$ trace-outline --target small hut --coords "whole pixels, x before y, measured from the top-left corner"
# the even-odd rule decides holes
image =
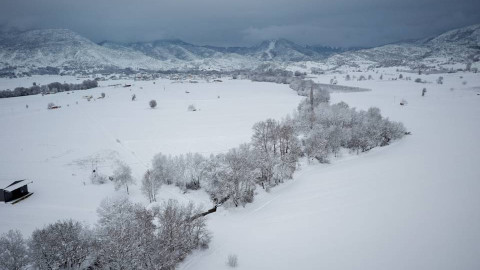
[[[19,180],[15,181],[6,187],[2,189],[0,189],[0,201],[9,202],[23,197],[29,194],[28,189],[27,182],[24,178],[24,180]]]

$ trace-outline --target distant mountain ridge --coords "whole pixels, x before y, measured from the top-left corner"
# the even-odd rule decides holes
[[[419,40],[390,44],[369,49],[351,50],[320,46],[304,46],[285,39],[268,40],[252,47],[232,47],[202,46],[192,44],[179,40],[159,40],[151,42],[118,43],[105,41],[97,44],[67,29],[50,29],[0,33],[0,76],[21,71],[32,72],[47,68],[59,71],[81,71],[92,72],[102,70],[132,69],[137,70],[212,70],[227,71],[245,69],[252,69],[267,62],[280,64],[309,61],[327,64],[331,66],[367,64],[388,66],[403,65],[429,65],[447,63],[463,63],[480,61],[480,24],[448,31],[436,36]]]
[[[352,64],[360,62],[370,62],[385,66],[403,65],[416,66],[435,65],[440,66],[448,64],[475,62],[480,62],[480,24],[477,24],[465,27],[448,31],[439,35],[427,38],[405,42],[394,43],[373,48],[347,52],[335,55],[328,59],[331,64],[336,63],[337,65],[346,64]]]
[[[176,39],[172,40],[159,40],[151,42],[119,43],[105,41],[99,44],[109,48],[129,48],[143,53],[154,58],[162,60],[176,59],[190,61],[206,58],[217,57],[227,54],[235,54],[247,57],[251,57],[261,61],[273,61],[271,60],[289,61],[321,60],[335,53],[343,52],[341,49],[328,47],[316,46],[302,46],[285,39],[276,39],[264,41],[256,46],[246,47],[233,47],[203,46],[195,45]]]

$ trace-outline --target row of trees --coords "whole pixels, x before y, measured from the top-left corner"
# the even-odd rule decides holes
[[[142,192],[151,202],[156,201],[157,193],[163,184],[174,184],[185,191],[189,189],[193,190],[204,188],[210,195],[213,202],[226,201],[231,202],[236,206],[245,204],[253,201],[254,193],[257,184],[265,188],[273,186],[286,179],[290,179],[296,169],[298,159],[302,154],[301,145],[295,130],[294,120],[288,117],[281,121],[270,119],[255,124],[253,128],[254,132],[251,142],[229,150],[228,152],[206,157],[198,153],[189,153],[185,155],[169,156],[159,153],[153,158],[152,167],[145,174],[142,180]]]
[[[75,90],[84,90],[98,87],[98,82],[95,80],[86,80],[79,84],[74,84],[55,82],[45,85],[36,85],[34,82],[34,85],[30,87],[18,87],[13,90],[6,90],[0,91],[0,98],[4,98],[24,96],[40,94],[54,93]]]
[[[175,201],[171,200],[160,206],[155,206],[151,210],[122,198],[113,200],[104,200],[98,210],[99,218],[98,223],[93,229],[77,221],[71,220],[58,221],[43,228],[35,230],[29,239],[25,240],[20,232],[12,230],[0,237],[0,269],[5,270],[25,269],[31,267],[42,269],[140,269],[153,270],[172,269],[191,252],[198,248],[207,248],[210,240],[210,234],[206,229],[205,218],[197,214],[201,211],[191,203],[187,205],[182,205]]]
[[[406,131],[401,123],[393,122],[381,116],[380,110],[376,108],[358,111],[345,103],[329,104],[330,94],[312,81],[294,80],[289,86],[307,98],[300,103],[297,110],[292,117],[288,116],[280,121],[270,119],[256,123],[253,127],[253,133],[250,143],[243,144],[224,153],[205,157],[198,153],[175,156],[168,156],[161,153],[153,157],[152,166],[145,174],[142,181],[142,191],[151,202],[156,201],[156,196],[162,184],[175,184],[183,190],[204,188],[214,202],[228,202],[236,206],[243,205],[253,201],[255,188],[258,186],[267,189],[291,178],[296,169],[299,158],[303,156],[321,162],[328,162],[329,156],[338,154],[342,148],[358,153],[367,151],[375,147],[388,145],[391,141],[403,137]]]

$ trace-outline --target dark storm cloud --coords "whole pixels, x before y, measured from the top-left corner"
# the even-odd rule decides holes
[[[228,45],[249,45],[268,39],[283,37],[302,44],[319,44],[337,46],[372,46],[405,39],[419,38],[440,33],[450,29],[480,22],[480,0],[474,0],[348,0],[171,0],[6,0],[0,0],[0,25],[4,28],[28,29],[37,28],[68,28],[98,42],[103,40],[126,41],[144,41],[169,38],[178,38],[197,44]]]

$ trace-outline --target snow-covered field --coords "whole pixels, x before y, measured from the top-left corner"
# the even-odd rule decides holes
[[[332,94],[333,102],[344,101],[355,107],[365,109],[371,106],[378,106],[386,116],[404,123],[412,134],[388,147],[379,148],[358,156],[345,155],[328,165],[306,165],[296,174],[295,179],[257,198],[255,202],[242,209],[225,210],[209,218],[209,227],[215,234],[209,250],[196,252],[179,269],[226,269],[228,254],[238,255],[238,269],[480,269],[480,139],[480,74],[443,74],[444,84],[429,83],[421,84],[410,81],[389,81],[384,74],[384,80],[346,82],[337,74],[340,84],[371,88],[371,92]],[[434,83],[439,75],[415,75],[411,78],[421,77]],[[334,75],[326,75],[317,81],[328,82]],[[398,104],[403,97],[409,104],[403,107]],[[423,86],[428,91],[425,97],[420,97]]]
[[[394,80],[399,74],[393,69],[384,70],[383,80],[378,79],[380,73],[370,73],[374,79],[365,81],[343,80],[344,75],[323,75],[315,80],[326,84],[335,76],[339,84],[369,88],[370,92],[332,94],[332,102],[344,101],[360,110],[377,105],[389,119],[403,122],[412,135],[390,145],[356,156],[348,153],[326,165],[303,164],[293,179],[265,194],[259,187],[255,201],[244,208],[224,209],[208,216],[208,225],[214,236],[209,249],[195,252],[178,268],[183,269],[228,269],[226,263],[229,253],[238,255],[239,269],[480,269],[480,150],[480,74],[466,73],[444,74],[444,85],[434,83],[439,75],[403,74],[412,77],[412,81]],[[286,85],[227,80],[222,83],[182,84],[160,80],[153,82],[136,82],[129,88],[106,86],[127,81],[102,81],[102,88],[53,95],[0,99],[0,180],[27,178],[34,181],[31,190],[36,194],[17,205],[0,204],[0,233],[16,227],[27,235],[35,228],[59,219],[74,218],[92,224],[96,219],[96,209],[103,198],[123,192],[115,192],[112,184],[92,185],[88,179],[93,163],[107,175],[111,172],[112,160],[119,159],[131,165],[137,182],[148,166],[153,155],[159,152],[177,154],[189,152],[216,153],[250,140],[253,123],[271,117],[279,119],[295,108],[301,99]],[[200,191],[183,194],[176,188],[163,186],[160,197],[188,200],[209,204],[206,194]],[[22,85],[10,81],[0,80],[0,89],[31,85],[31,80]],[[132,191],[131,199],[146,203],[137,186]],[[88,102],[83,96],[88,95],[99,97],[103,91],[107,98]],[[61,105],[62,109],[46,110],[49,101]],[[149,99],[157,99],[158,107],[153,110],[148,107]],[[187,112],[188,104],[195,104],[199,111]],[[423,84],[413,82],[417,76],[428,82]],[[405,107],[398,104],[402,98],[409,102]],[[428,91],[425,97],[420,96],[424,86]],[[136,94],[138,101],[131,102],[131,94]],[[368,73],[349,73],[357,76]]]
[[[101,173],[110,175],[117,159],[125,162],[131,166],[138,183],[132,190],[131,198],[136,201],[147,202],[140,192],[140,181],[154,155],[160,152],[168,154],[181,154],[191,152],[200,152],[206,155],[225,151],[251,139],[253,123],[270,117],[280,119],[295,109],[301,98],[286,85],[232,80],[225,79],[222,83],[175,83],[167,80],[147,81],[101,81],[102,88],[43,96],[39,95],[4,99],[0,99],[0,184],[5,187],[13,180],[26,178],[34,182],[29,188],[35,195],[16,205],[0,204],[0,233],[16,227],[28,235],[36,228],[60,219],[71,218],[92,223],[97,219],[96,210],[103,198],[125,191],[115,192],[112,184],[98,185],[90,184],[89,177],[94,167]],[[183,195],[177,188],[164,186],[159,197],[163,199],[176,198],[185,201],[190,199],[210,205],[208,196],[201,191]],[[73,77],[49,77],[47,78],[32,77],[13,82],[3,79],[0,83],[0,89],[18,86],[30,86],[32,82],[45,83],[56,81],[77,82]],[[82,96],[91,95],[98,99],[103,91],[106,98],[88,101]],[[46,110],[49,102],[62,106],[59,110]],[[148,104],[151,99],[157,99],[158,107],[152,110]],[[132,87],[108,87],[116,83],[132,84]],[[189,104],[194,104],[199,111],[186,111]],[[136,94],[136,101],[131,101],[132,94]]]

